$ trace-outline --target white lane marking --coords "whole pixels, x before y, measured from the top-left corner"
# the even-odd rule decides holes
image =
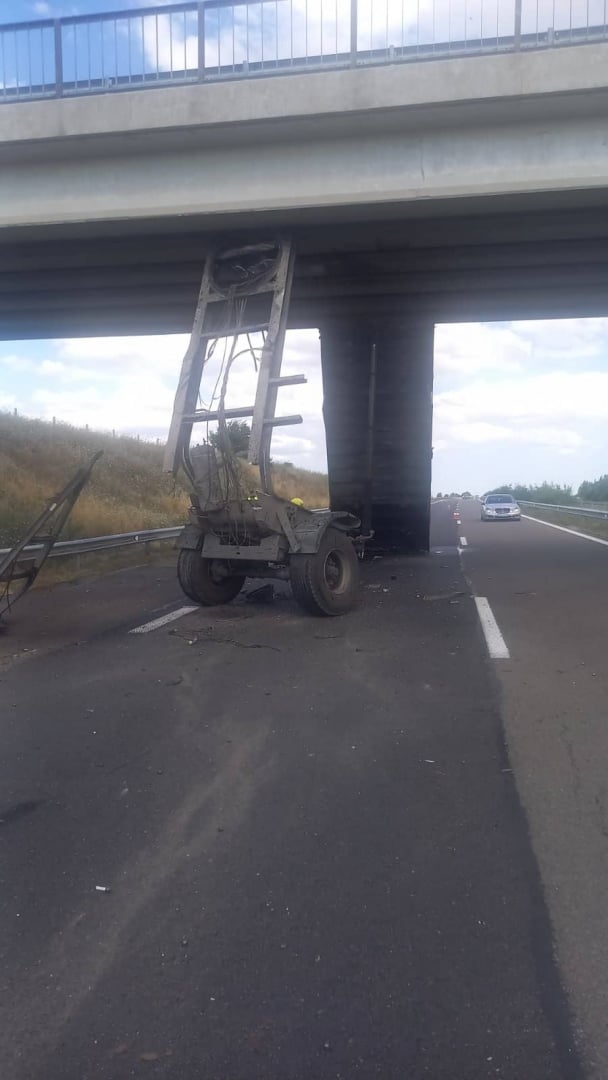
[[[166,614],[154,620],[130,630],[129,633],[134,634],[144,634],[155,630],[192,612],[198,610],[198,606],[185,606]]]
[[[608,540],[586,534],[569,528],[545,521],[541,519],[535,518],[525,514],[521,516],[527,520],[561,531],[580,538],[582,538],[608,547]]]
[[[466,537],[461,536],[460,539],[460,547],[464,547],[468,546],[468,542]]]
[[[487,598],[483,597],[475,597],[475,602],[488,649],[491,659],[510,659],[510,654],[492,611]]]

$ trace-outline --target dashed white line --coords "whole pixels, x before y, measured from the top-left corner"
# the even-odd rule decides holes
[[[151,632],[194,611],[198,610],[198,606],[193,605],[182,607],[174,611],[168,613],[156,619],[130,630],[129,633],[134,634],[142,634]]]
[[[480,621],[490,656],[493,659],[510,659],[510,654],[504,639],[499,628],[487,598],[483,597],[474,597]]]
[[[585,539],[608,547],[608,540],[586,534],[579,531],[562,526],[523,514],[522,517],[529,521],[535,522],[542,525],[564,532],[570,535]]]
[[[459,539],[461,548],[462,547],[464,547],[468,546],[468,542],[466,537],[462,536]]]

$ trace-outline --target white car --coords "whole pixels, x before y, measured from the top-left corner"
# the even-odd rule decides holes
[[[499,494],[488,494],[482,502],[481,513],[481,521],[510,520],[521,521],[521,510],[518,504],[510,494]]]

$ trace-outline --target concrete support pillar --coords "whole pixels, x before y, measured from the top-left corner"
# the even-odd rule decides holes
[[[383,547],[400,551],[423,551],[429,548],[432,416],[433,349],[434,326],[431,322],[398,319],[377,321],[357,317],[329,320],[320,327],[330,496],[332,508],[353,511],[375,532],[375,540]]]

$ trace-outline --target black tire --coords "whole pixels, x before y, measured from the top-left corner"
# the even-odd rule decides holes
[[[220,576],[217,569],[222,565],[220,560],[207,559],[202,557],[199,550],[183,549],[179,553],[177,567],[177,577],[183,591],[189,599],[204,606],[214,606],[228,603],[238,595],[245,581],[245,575]]]
[[[322,616],[339,616],[347,613],[355,606],[358,594],[359,576],[359,561],[353,544],[346,534],[335,528],[328,528],[322,538],[318,552],[313,555],[292,555],[290,559],[290,579],[295,600],[309,613]]]

